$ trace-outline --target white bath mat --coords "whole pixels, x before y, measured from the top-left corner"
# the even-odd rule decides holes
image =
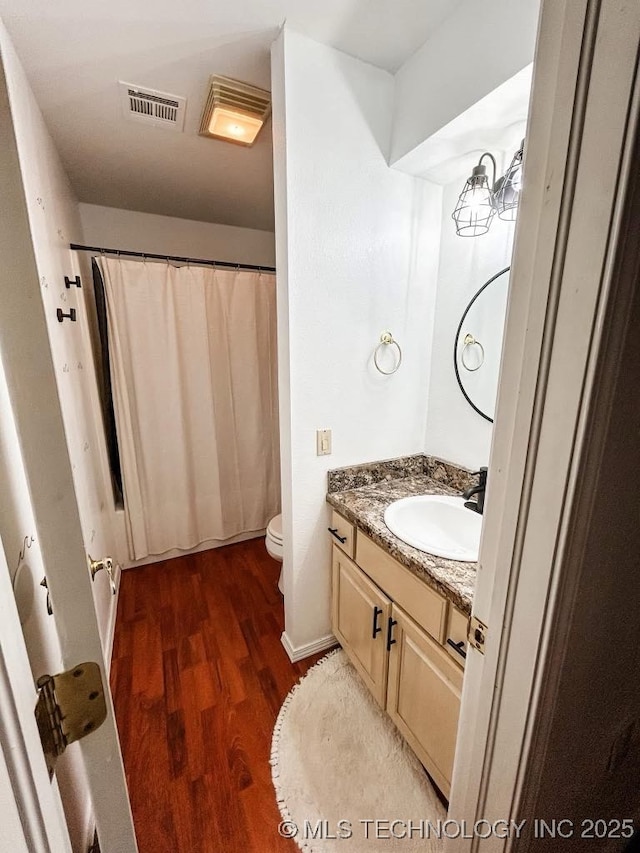
[[[443,845],[431,828],[446,820],[446,813],[421,765],[385,713],[380,710],[341,649],[323,658],[290,692],[278,716],[272,742],[272,776],[283,821],[280,833],[294,838],[300,848],[310,853],[390,853],[402,852],[439,853]]]

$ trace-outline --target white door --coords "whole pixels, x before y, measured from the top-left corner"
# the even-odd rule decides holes
[[[88,660],[100,665],[107,701],[107,718],[102,727],[69,748],[82,754],[102,853],[133,853],[137,849],[113,710],[97,622],[68,453],[53,368],[13,127],[10,120],[0,121],[0,196],[3,200],[3,214],[0,220],[0,289],[3,297],[0,313],[0,357],[6,382],[6,404],[0,414],[4,422],[12,420],[20,444],[6,469],[25,481],[29,512],[47,580],[63,668],[68,669]],[[0,648],[10,679],[16,705],[31,707],[33,701],[23,692],[31,674],[25,670],[24,646],[15,635],[15,646],[8,646],[3,623]],[[45,822],[50,821],[54,804],[44,796],[49,784],[43,763],[34,761],[22,769],[33,773],[33,789],[37,792]],[[32,845],[33,850],[63,851],[67,848],[52,826],[40,828],[42,834],[53,833],[49,847],[42,842]],[[25,749],[12,749],[13,758],[33,753],[33,726],[25,720],[23,733]],[[18,499],[10,482],[1,482],[4,503],[18,512]],[[10,113],[4,76],[0,80],[0,114],[7,117]],[[25,819],[34,833],[38,822],[27,814]],[[11,734],[2,731],[3,746],[12,742]],[[5,603],[11,618],[13,596]]]
[[[552,651],[560,659],[562,649],[548,645],[559,591],[566,582],[564,556],[585,535],[570,523],[585,471],[579,468],[584,443],[598,430],[598,413],[591,410],[597,374],[595,367],[617,302],[610,299],[621,207],[630,176],[630,151],[639,114],[638,46],[640,42],[640,4],[608,0],[543,0],[536,55],[525,166],[525,189],[517,226],[498,404],[489,471],[489,483],[474,612],[488,626],[485,656],[471,649],[467,661],[449,817],[458,821],[501,820],[515,817],[538,780],[528,772],[532,733],[544,726],[549,707],[539,702],[545,676],[553,675]],[[447,842],[446,850],[464,851],[517,849],[517,841],[494,837],[460,838]]]

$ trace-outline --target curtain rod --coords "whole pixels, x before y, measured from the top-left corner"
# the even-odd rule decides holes
[[[247,270],[258,271],[268,273],[275,273],[276,269],[272,267],[202,259],[172,256],[141,252],[94,247],[71,243],[69,249],[79,251],[86,251],[98,254],[111,254],[121,256],[171,261],[188,264],[206,265],[210,266],[242,270]]]

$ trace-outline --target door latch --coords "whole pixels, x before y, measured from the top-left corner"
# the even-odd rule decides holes
[[[107,709],[100,667],[96,662],[85,662],[70,670],[53,676],[44,674],[36,681],[39,694],[35,710],[35,716],[50,778],[52,778],[57,760],[65,751],[68,745],[86,736],[100,727],[106,718]]]
[[[468,640],[471,645],[482,654],[484,655],[486,638],[488,627],[480,620],[475,616],[472,615],[470,619],[468,634]]]
[[[87,555],[88,563],[92,581],[95,581],[96,574],[101,570],[105,570],[108,576],[112,594],[115,596],[117,592],[117,588],[114,577],[114,563],[112,557],[105,557],[99,560],[93,560],[92,556]]]

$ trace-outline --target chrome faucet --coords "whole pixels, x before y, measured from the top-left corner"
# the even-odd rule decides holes
[[[487,477],[487,467],[481,467],[479,471],[474,473],[473,476],[479,476],[478,484],[463,492],[462,496],[465,500],[464,507],[483,515]],[[475,501],[470,500],[475,494],[477,497]]]

